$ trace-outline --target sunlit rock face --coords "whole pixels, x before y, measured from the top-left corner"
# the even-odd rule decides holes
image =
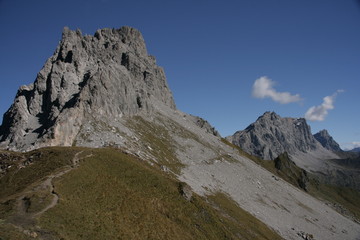
[[[63,145],[67,146],[72,145],[82,125],[90,120],[88,116],[114,119],[145,112],[152,112],[155,105],[162,105],[171,109],[176,109],[172,94],[168,86],[163,69],[157,65],[154,57],[148,55],[143,37],[138,30],[128,27],[123,27],[119,29],[102,29],[95,32],[94,36],[82,35],[80,30],[73,31],[64,27],[61,40],[53,55],[46,62],[44,66],[38,74],[34,83],[27,86],[22,86],[18,91],[14,102],[4,116],[0,132],[0,139],[2,147],[14,150],[27,150],[43,146]]]
[[[304,118],[283,118],[273,112],[266,112],[244,130],[238,131],[233,135],[228,138],[232,143],[240,147],[247,152],[266,160],[272,160],[279,156],[282,153],[286,152],[289,154],[293,154],[297,152],[306,152],[315,150],[322,147],[321,146],[311,133],[310,127]]]

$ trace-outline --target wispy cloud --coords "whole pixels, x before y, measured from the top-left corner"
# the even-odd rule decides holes
[[[338,94],[344,92],[344,90],[337,90],[333,95],[324,97],[323,99],[323,103],[321,105],[315,106],[310,107],[306,113],[305,112],[305,117],[307,120],[314,121],[324,121],[327,115],[328,115],[328,111],[334,109],[334,103],[336,98]]]
[[[351,144],[352,144],[354,148],[360,147],[360,142],[351,142]]]
[[[282,104],[286,104],[294,102],[298,102],[302,100],[299,94],[297,94],[293,95],[288,92],[279,92],[274,89],[275,82],[265,76],[259,78],[254,82],[252,92],[252,96],[256,98],[270,98],[274,101]]]
[[[348,151],[348,150],[352,150],[352,149],[360,147],[360,142],[356,142],[357,141],[353,142],[349,142],[344,144],[342,144],[342,149]]]

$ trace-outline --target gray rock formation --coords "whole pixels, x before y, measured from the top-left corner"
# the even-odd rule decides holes
[[[316,150],[320,145],[316,140],[311,133],[310,127],[304,118],[282,118],[274,112],[266,112],[255,121],[244,130],[238,131],[233,135],[227,138],[231,142],[250,154],[254,155],[267,160],[273,160],[282,153],[286,152],[291,155],[299,151],[306,152]]]
[[[255,155],[266,160],[275,160],[275,167],[280,170],[283,166],[289,174],[290,171],[295,178],[296,175],[298,186],[306,190],[307,188],[307,175],[306,171],[315,175],[318,180],[323,183],[339,186],[360,189],[359,182],[359,171],[357,158],[348,153],[342,152],[338,145],[326,131],[324,130],[314,136],[311,133],[310,127],[307,124],[305,119],[301,118],[282,118],[274,112],[266,112],[253,123],[248,126],[245,130],[236,132],[233,136],[226,138],[231,142],[250,154]],[[291,165],[289,160],[283,159],[291,159]]]
[[[339,145],[329,134],[327,130],[322,130],[315,134],[314,135],[315,139],[320,142],[323,147],[334,152],[341,152],[342,150]]]
[[[200,117],[191,115],[188,117],[198,126],[203,129],[207,132],[215,136],[220,137],[221,137],[218,131],[206,120]]]
[[[184,182],[180,182],[178,186],[179,193],[188,201],[190,201],[192,197],[193,193],[190,186]]]
[[[1,145],[14,150],[27,150],[38,147],[44,146],[63,145],[67,146],[72,145],[82,125],[89,121],[89,116],[105,116],[114,119],[136,114],[140,112],[151,112],[157,104],[161,104],[172,109],[176,108],[171,91],[168,86],[163,69],[157,65],[154,57],[148,55],[142,35],[138,30],[128,27],[123,27],[119,29],[105,29],[97,30],[94,36],[84,35],[79,30],[73,31],[65,27],[62,34],[62,38],[55,52],[46,62],[44,66],[38,74],[34,83],[27,86],[22,86],[18,91],[14,102],[8,111],[4,114],[3,121],[0,131],[0,139]]]

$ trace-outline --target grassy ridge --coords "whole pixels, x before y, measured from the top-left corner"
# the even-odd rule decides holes
[[[1,183],[5,190],[1,194],[0,239],[32,239],[31,234],[48,239],[61,239],[65,240],[90,239],[282,239],[278,235],[261,222],[243,210],[233,201],[224,194],[218,193],[213,196],[208,196],[208,200],[193,193],[190,201],[186,200],[179,189],[185,183],[180,183],[171,175],[166,174],[135,157],[112,148],[98,149],[74,148],[46,148],[37,151],[39,158],[27,167],[20,169],[24,174],[9,172],[10,176],[6,176],[6,180]],[[32,191],[36,181],[39,185],[49,175],[69,169],[72,160],[76,153],[81,151],[80,166],[53,180],[54,192],[60,197],[57,205],[38,217],[34,218],[35,222],[31,225],[17,227],[12,217],[17,211],[15,202],[18,195],[31,187]],[[48,200],[53,196],[45,193],[46,189],[42,189],[37,193],[28,194],[29,200],[32,204],[29,208],[28,217],[45,207],[48,201],[40,201],[41,197]],[[11,190],[11,183],[16,183],[16,190]]]
[[[129,155],[110,149],[101,149],[96,152],[94,156],[86,159],[79,168],[71,172],[56,182],[56,190],[62,198],[58,206],[48,211],[41,219],[41,226],[54,232],[64,239],[240,239],[272,239],[263,236],[277,236],[267,228],[259,238],[254,237],[248,238],[243,234],[249,226],[241,227],[234,221],[220,217],[218,212],[209,206],[201,197],[194,195],[189,203],[178,191],[179,182],[148,166]],[[228,227],[231,221],[233,227]]]
[[[71,148],[53,147],[51,148],[44,148],[40,150],[35,150],[31,152],[23,154],[24,160],[30,162],[27,167],[21,168],[14,163],[7,174],[0,179],[0,199],[14,194],[19,192],[23,190],[32,184],[42,179],[52,173],[59,168],[71,165],[71,161],[76,152],[81,148]],[[17,155],[20,153],[7,153]]]

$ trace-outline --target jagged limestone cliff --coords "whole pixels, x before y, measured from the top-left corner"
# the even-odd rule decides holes
[[[168,86],[163,69],[157,65],[154,57],[148,55],[142,35],[138,30],[128,27],[123,27],[119,29],[104,29],[96,31],[95,36],[83,35],[80,30],[74,31],[64,28],[61,40],[54,54],[46,62],[44,66],[38,74],[34,83],[28,86],[22,86],[19,90],[13,104],[4,116],[0,134],[0,140],[3,145],[15,150],[27,150],[43,146],[56,145],[63,145],[68,146],[72,145],[83,124],[89,121],[89,117],[103,116],[109,118],[114,119],[143,112],[151,112],[155,105],[161,104],[172,109],[176,108],[171,91]]]

